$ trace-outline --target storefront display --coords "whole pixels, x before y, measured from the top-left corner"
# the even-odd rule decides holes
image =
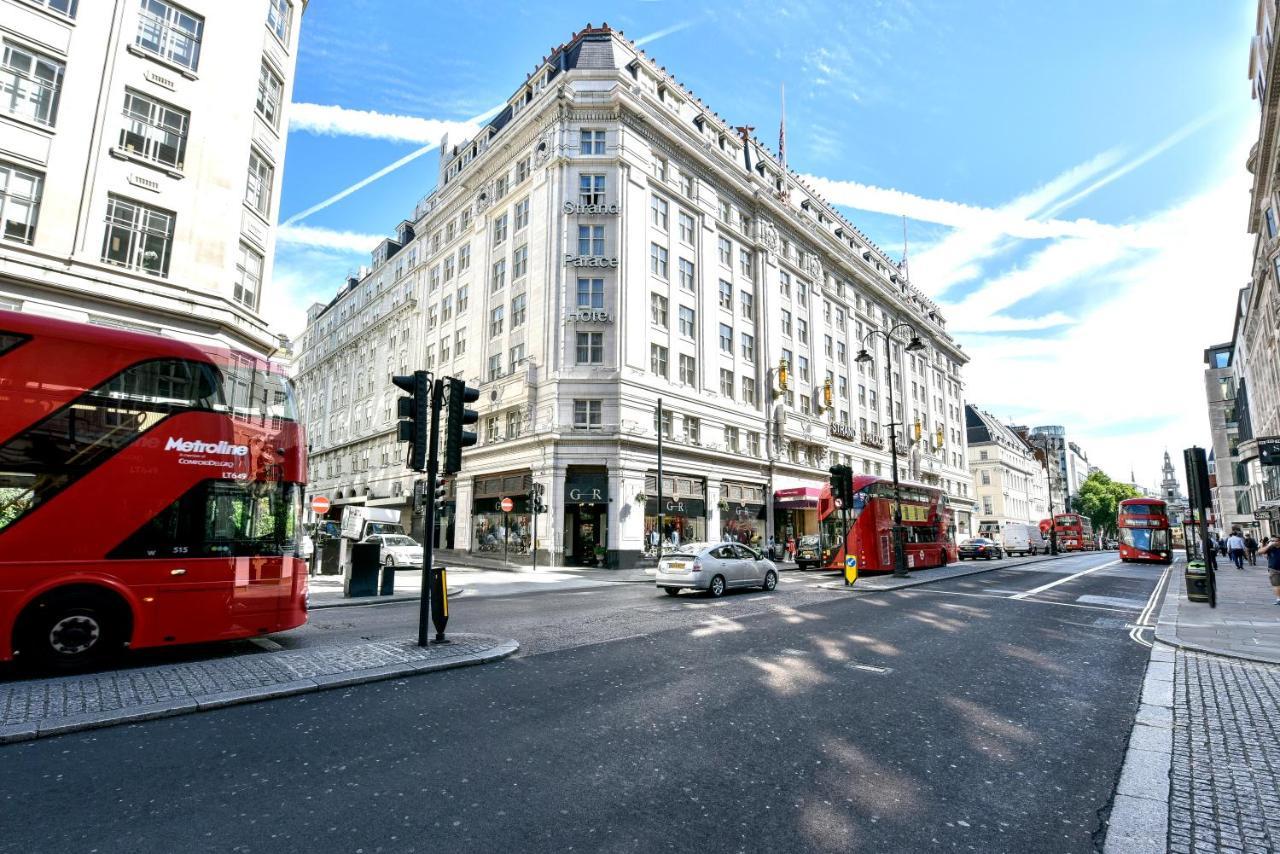
[[[762,550],[767,547],[766,522],[766,506],[764,502],[766,491],[764,486],[725,481],[721,486],[720,513],[720,540],[737,542]]]
[[[530,473],[526,471],[475,477],[472,508],[472,550],[477,553],[504,557],[529,555],[532,530],[528,497]],[[503,499],[510,499],[511,510],[504,512],[502,508]]]
[[[646,488],[644,545],[646,554],[656,553],[660,539],[664,549],[673,548],[683,543],[706,540],[706,493],[705,480],[697,477],[664,474],[662,494],[662,524],[659,530],[658,517],[657,475],[655,471],[646,475]]]
[[[582,565],[604,565],[608,549],[608,481],[607,470],[599,468],[570,467],[566,475],[564,495],[564,551],[566,563]]]

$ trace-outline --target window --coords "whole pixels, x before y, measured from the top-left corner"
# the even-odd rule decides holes
[[[142,0],[139,15],[139,26],[134,46],[165,60],[194,71],[198,65],[204,19],[166,0]]]
[[[604,309],[604,280],[600,278],[592,278],[588,279],[580,278],[577,282],[577,307],[589,309]]]
[[[741,353],[744,360],[750,362],[754,362],[755,358],[754,340],[754,336],[745,332],[740,335],[741,347]]]
[[[289,0],[269,0],[267,23],[268,28],[283,42],[287,45],[289,40],[292,12],[292,6]]]
[[[803,319],[798,319],[796,322],[796,326],[797,338],[801,344],[808,344],[808,322]]]
[[[502,356],[500,352],[489,356],[487,371],[487,377],[490,382],[502,378]]]
[[[458,356],[465,354],[466,344],[465,331],[458,331],[455,336],[455,351]]]
[[[602,174],[581,174],[579,180],[579,202],[584,205],[601,205],[605,204],[606,175]]]
[[[681,257],[678,261],[678,274],[680,287],[685,290],[691,293],[695,291],[695,268],[693,262]]]
[[[700,444],[700,419],[695,417],[686,415],[684,419],[685,437],[687,441],[693,444]]]
[[[839,376],[838,378],[837,387],[840,398],[847,400],[849,395],[848,382],[848,378],[844,376]]]
[[[77,0],[33,0],[36,4],[44,7],[53,12],[61,14],[72,19],[76,18],[77,6]]]
[[[723,324],[719,324],[719,343],[721,351],[731,355],[733,351],[733,330],[729,325]]]
[[[491,278],[491,293],[499,291],[505,287],[506,281],[506,259],[500,259],[493,264]]]
[[[449,256],[445,258],[443,265],[443,281],[447,283],[451,281],[455,276],[455,270],[456,268],[454,256]],[[398,271],[397,278],[401,275]]]
[[[669,301],[666,297],[656,293],[651,293],[651,322],[656,325],[666,329],[668,328]]]
[[[696,178],[690,174],[683,174],[681,177],[681,190],[684,195],[691,199],[696,198]]]
[[[748,432],[747,437],[747,451],[751,456],[760,457],[760,434],[756,432]]]
[[[655,409],[654,416],[654,423],[655,433],[660,430],[664,438],[671,438],[673,431],[673,414],[671,410],[664,409],[660,413]]]
[[[735,396],[735,380],[733,372],[725,369],[720,369],[720,391],[722,395],[732,398]]]
[[[732,243],[728,238],[722,237],[718,237],[718,253],[719,261],[722,266],[731,267],[732,249]]]
[[[668,162],[664,158],[655,156],[652,163],[652,169],[654,177],[661,181],[666,181],[668,173]]]
[[[0,237],[29,245],[33,242],[42,192],[43,175],[0,161]]]
[[[124,102],[125,125],[121,128],[119,143],[120,147],[143,158],[178,170],[182,169],[189,122],[189,113],[126,88]]]
[[[576,360],[578,364],[594,365],[603,364],[603,332],[577,332],[576,337]]]
[[[783,309],[781,312],[782,331],[784,335],[791,336],[792,332],[792,316],[790,311]]]
[[[528,246],[524,245],[514,250],[512,262],[512,282],[520,280],[527,274],[528,266]]]
[[[744,376],[742,380],[742,402],[754,406],[757,402],[756,383],[755,378]]]
[[[602,400],[573,400],[574,421],[573,428],[581,430],[600,430],[602,425]]]
[[[668,349],[658,344],[651,344],[651,371],[656,374],[665,378],[668,378]]]
[[[491,311],[489,332],[491,337],[495,337],[501,334],[504,328],[505,306],[500,305],[493,308]]]
[[[720,200],[718,203],[718,217],[720,221],[727,223],[731,222],[732,218],[732,208],[728,201]]]
[[[508,218],[505,213],[493,220],[492,242],[495,246],[505,241],[508,231]]]
[[[440,342],[440,360],[442,363],[447,361],[451,358],[450,339],[446,338]]]
[[[692,216],[682,211],[678,215],[679,237],[681,241],[687,244],[692,245],[694,241],[694,234],[695,222]]]
[[[807,357],[803,356],[799,356],[797,360],[797,374],[800,379],[805,382],[809,382],[810,378],[809,361]]]
[[[0,67],[0,96],[3,100],[5,111],[11,115],[30,120],[43,125],[51,126],[55,124],[65,66],[56,60],[20,47],[6,40],[3,44],[3,63]]]
[[[780,271],[779,275],[780,291],[783,297],[789,299],[791,298],[791,278],[789,273],[785,271]]]
[[[669,205],[667,201],[655,195],[651,199],[651,221],[653,226],[663,231],[668,230],[669,218]]]
[[[754,307],[754,294],[748,291],[740,291],[740,305],[742,317],[752,320],[755,318]]]
[[[437,311],[434,305],[429,308],[427,318],[427,329],[429,330],[434,328],[437,324]]]
[[[1265,212],[1266,224],[1268,237],[1275,237],[1277,233],[1277,226],[1274,208],[1269,206]]]
[[[433,293],[439,288],[441,279],[441,269],[440,265],[433,266],[429,273],[429,283],[428,292]]]
[[[808,285],[804,282],[798,282],[796,291],[797,301],[801,306],[808,306]]]
[[[524,181],[531,173],[531,158],[528,156],[517,162],[515,176],[516,184]]]
[[[732,295],[733,291],[732,284],[725,280],[720,280],[719,285],[719,304],[721,308],[732,310]]]
[[[453,296],[445,296],[441,303],[441,319],[447,321],[452,317]]]
[[[511,329],[516,329],[524,324],[526,317],[526,306],[527,298],[525,294],[520,294],[512,298],[511,305]]]
[[[524,363],[526,356],[526,348],[524,343],[512,347],[509,351],[509,373],[515,373],[516,369]]]
[[[846,350],[846,344],[842,341],[836,345],[836,360],[841,365],[847,365]]]
[[[514,230],[518,232],[527,227],[529,223],[530,201],[528,197],[516,203],[514,207]]]
[[[109,194],[105,220],[106,226],[102,260],[106,263],[167,277],[173,236],[175,215],[171,212],[149,206],[121,197]]]
[[[245,201],[264,216],[269,216],[270,210],[273,185],[274,167],[266,158],[260,155],[256,149],[251,148]]]
[[[233,296],[236,301],[246,306],[252,310],[256,310],[260,291],[263,269],[263,256],[246,245],[242,243],[237,264],[237,274]]]
[[[580,131],[580,154],[585,155],[605,155],[605,131],[596,129],[585,129]]]
[[[809,395],[801,394],[800,397],[800,412],[806,415],[811,414],[811,403]]]
[[[845,312],[843,308],[836,308],[836,326],[839,331],[844,331],[846,327]]]
[[[523,422],[523,413],[519,409],[508,411],[506,419],[506,439],[513,439],[517,438],[521,435]]]
[[[262,63],[262,68],[257,76],[257,103],[253,107],[266,123],[270,124],[274,128],[280,128],[280,106],[284,98],[284,83],[266,63]]]
[[[469,286],[461,285],[457,291],[457,309],[459,316],[466,310],[469,300]]]
[[[679,379],[681,383],[692,386],[696,385],[696,362],[694,357],[689,355],[682,354],[678,356],[679,372]]]
[[[602,256],[605,250],[604,243],[604,225],[578,225],[578,254],[585,256]]]
[[[696,338],[696,315],[694,309],[686,306],[680,306],[678,310],[679,331],[682,336],[692,338]]]
[[[504,198],[509,189],[509,179],[508,175],[504,174],[495,178],[494,191],[494,195],[495,201]]]
[[[751,277],[753,269],[753,257],[750,250],[744,248],[739,250],[740,267],[740,271],[744,276]]]
[[[735,453],[739,451],[739,444],[740,438],[739,427],[725,425],[724,430],[724,443],[727,450]]]
[[[463,245],[458,251],[458,271],[461,272],[469,269],[471,252],[469,245]]]
[[[668,250],[665,248],[655,243],[651,243],[650,254],[650,269],[651,273],[663,279],[668,279]]]

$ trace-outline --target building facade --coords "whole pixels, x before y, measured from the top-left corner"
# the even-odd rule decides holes
[[[1049,460],[1048,479],[1050,483],[1052,507],[1055,513],[1066,512],[1073,497],[1078,494],[1091,469],[1087,455],[1076,442],[1070,441],[1065,428],[1057,424],[1030,428],[1018,426],[1011,429],[1025,440],[1030,447],[1043,449]]]
[[[1235,527],[1258,530],[1258,521],[1254,518],[1248,467],[1243,455],[1242,446],[1248,434],[1247,417],[1247,403],[1235,365],[1235,346],[1233,342],[1209,347],[1205,352],[1205,385],[1211,443],[1211,458],[1214,463],[1211,484],[1214,509],[1214,522],[1217,528],[1226,531]]]
[[[969,403],[966,408],[967,446],[968,463],[973,479],[977,505],[977,533],[996,536],[1010,523],[1037,524],[1048,517],[1048,488],[1043,466],[1032,449],[1020,435],[989,413]]]
[[[304,0],[183,0],[182,5],[165,0],[0,0],[0,90],[7,95],[0,103],[0,307],[221,343],[270,355],[280,344],[260,313],[264,283],[270,280],[290,100]]]
[[[1182,492],[1170,454],[1166,449],[1162,469],[1162,479],[1159,497],[1166,502],[1170,525],[1179,527],[1186,516],[1187,501]]]
[[[442,548],[526,561],[536,530],[540,562],[626,566],[639,560],[658,543],[732,537],[755,544],[817,531],[817,499],[832,464],[889,477],[886,421],[899,422],[902,479],[935,485],[950,497],[958,533],[969,531],[972,494],[965,460],[962,367],[968,359],[947,332],[942,314],[894,262],[795,177],[744,128],[732,128],[619,33],[602,26],[577,33],[534,70],[498,116],[473,139],[442,144],[439,183],[393,243],[403,243],[326,307],[314,307],[299,359],[300,398],[312,441],[313,491],[356,503],[409,494],[411,479],[396,458],[388,370],[399,365],[402,330],[390,304],[335,338],[344,306],[349,326],[358,300],[377,300],[378,288],[400,287],[404,324],[409,363],[480,386],[479,444],[467,451],[436,538]],[[872,364],[854,360],[869,333],[905,322],[926,343],[926,353],[906,353],[910,333],[895,335],[886,365],[881,338],[868,340]],[[542,485],[551,512],[534,520],[526,497],[533,482]],[[661,491],[658,470],[659,436],[663,445]]]

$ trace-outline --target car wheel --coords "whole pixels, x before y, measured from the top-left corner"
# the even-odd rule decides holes
[[[778,580],[777,575],[773,570],[768,570],[765,575],[761,590],[768,591],[772,591],[776,588]]]
[[[666,595],[673,597],[678,595],[680,591],[680,588],[666,587],[663,589]]]
[[[713,598],[718,598],[724,595],[726,588],[726,583],[724,577],[720,575],[715,575],[711,580],[708,589],[708,594]]]

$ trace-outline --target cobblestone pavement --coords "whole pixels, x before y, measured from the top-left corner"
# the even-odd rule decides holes
[[[1176,657],[1174,692],[1174,723],[1169,818],[1169,850],[1181,854],[1192,852],[1280,852],[1280,667],[1241,660],[1179,651]]]
[[[294,693],[374,678],[489,660],[514,652],[516,643],[482,635],[454,634],[449,644],[422,648],[410,642],[384,641],[308,647],[304,649],[260,652],[215,659],[0,684],[0,742],[41,734],[48,728],[80,721],[99,725],[165,708],[174,713],[229,704],[279,693]]]

